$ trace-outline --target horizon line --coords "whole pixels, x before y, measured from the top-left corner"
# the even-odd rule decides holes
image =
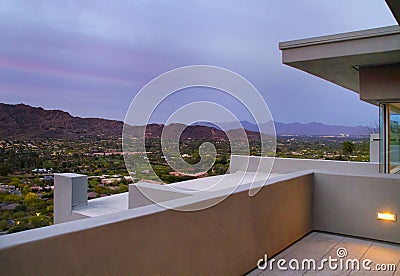
[[[28,106],[34,108],[40,108],[47,111],[59,111],[68,113],[70,116],[85,119],[101,119],[113,121],[117,121],[121,122],[125,124],[125,121],[120,119],[114,118],[107,118],[99,116],[95,117],[89,116],[91,117],[84,117],[75,115],[68,111],[62,109],[56,108],[45,108],[41,106],[32,105],[20,102],[18,103],[8,103],[0,102],[0,104],[9,105],[23,105]],[[374,124],[372,121],[368,126],[367,124],[361,125],[363,124],[353,125],[346,125],[338,123],[334,123],[334,124],[322,122],[314,121],[305,122],[295,121],[285,121],[287,122],[281,121],[273,120],[274,123],[293,124],[298,123],[304,125],[313,124],[311,123],[322,124],[328,126],[352,127],[367,127],[372,128]],[[257,124],[246,119],[238,121],[244,123],[248,123],[256,125],[268,123],[271,121],[260,122],[262,123]],[[216,124],[219,123],[223,124],[230,123],[234,123],[234,121],[219,121],[217,122],[206,122],[208,123]],[[165,125],[165,122],[150,121],[148,124],[156,124]],[[182,122],[171,122],[170,124],[176,123],[177,124],[186,124]],[[190,125],[192,125],[201,122],[205,122],[200,120]],[[132,126],[138,126],[137,124]]]

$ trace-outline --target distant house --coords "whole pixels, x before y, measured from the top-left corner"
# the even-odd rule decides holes
[[[39,186],[35,185],[31,187],[30,186],[30,190],[33,192],[37,192],[38,193],[43,191],[43,188]]]
[[[162,185],[163,183],[159,181],[151,180],[143,179],[141,179],[137,182],[139,183],[144,182],[153,184],[157,184]]]
[[[7,185],[2,184],[1,186],[0,184],[0,192],[12,194],[21,195],[21,191],[20,191],[13,186]]]
[[[117,183],[121,182],[122,178],[109,178],[107,179],[101,179],[101,184],[109,185],[114,183],[117,182]]]
[[[9,219],[8,221],[7,219],[7,224],[13,226],[15,225],[15,221],[13,219]]]
[[[208,173],[207,172],[203,172],[195,173],[194,174],[178,172],[175,171],[173,172],[168,173],[173,176],[183,177],[187,177],[202,178],[208,176]]]
[[[21,205],[17,203],[10,203],[8,204],[1,204],[0,206],[0,210],[14,210],[19,206]]]
[[[125,176],[123,177],[125,181],[134,182],[134,178],[131,176]]]
[[[48,192],[49,191],[54,190],[54,186],[52,185],[50,186],[48,185],[44,187],[44,190]]]
[[[53,171],[53,169],[52,168],[48,169],[42,168],[36,168],[32,170],[32,173],[52,173]]]

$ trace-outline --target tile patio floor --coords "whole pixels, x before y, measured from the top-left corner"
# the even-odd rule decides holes
[[[276,260],[283,259],[287,261],[285,265],[289,269],[285,271],[279,270],[275,262],[273,270],[267,269],[263,271],[256,268],[247,275],[251,276],[262,275],[337,275],[391,275],[400,276],[400,245],[355,238],[351,238],[343,236],[316,232],[313,232],[305,237],[274,257]],[[338,248],[345,248],[347,251],[347,256],[343,258],[344,265],[347,259],[356,259],[360,260],[360,271],[346,270],[345,265],[343,270],[331,270],[326,262],[323,270],[304,270],[296,271],[290,269],[288,263],[291,259],[297,259],[301,263],[303,259],[312,258],[316,261],[317,267],[322,259],[328,259],[330,255],[331,258],[340,259],[337,254]],[[372,262],[370,266],[373,270],[376,264],[395,264],[398,271],[368,271],[362,268],[362,261],[369,258]]]

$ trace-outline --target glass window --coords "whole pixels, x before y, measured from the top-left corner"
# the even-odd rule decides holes
[[[386,142],[384,138],[385,136],[386,138],[386,108],[387,108],[386,104],[380,104],[379,117],[379,143],[380,141],[379,148],[379,155],[380,171],[381,173],[385,173],[387,172],[386,167],[387,163],[386,156]]]
[[[385,103],[380,105],[380,172],[387,173],[396,174],[400,174],[400,103]]]
[[[389,162],[388,171],[389,173],[400,174],[400,103],[393,103],[388,105],[389,121],[388,132],[389,138],[388,136],[389,146]]]

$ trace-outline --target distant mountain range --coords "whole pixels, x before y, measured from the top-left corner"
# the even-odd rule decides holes
[[[366,126],[356,126],[352,127],[348,126],[332,125],[328,125],[320,123],[314,122],[304,124],[296,122],[288,123],[274,122],[277,135],[287,135],[310,136],[330,136],[328,135],[336,136],[341,135],[358,136],[369,135],[371,132],[371,128]],[[256,124],[253,124],[247,121],[240,121],[243,127],[248,130],[255,131],[259,131],[259,130]],[[238,123],[231,123],[219,123],[220,128],[227,130],[234,128]],[[208,123],[203,123],[206,125]],[[261,128],[263,127],[261,123]]]
[[[123,121],[110,120],[97,118],[83,118],[71,116],[69,113],[59,110],[47,110],[23,104],[12,105],[0,103],[0,139],[27,140],[40,140],[52,138],[69,140],[82,139],[113,138],[120,138],[122,133]],[[364,126],[351,127],[345,126],[335,126],[318,123],[310,123],[306,124],[296,123],[282,123],[276,122],[275,124],[277,135],[299,135],[303,136],[312,135],[335,135],[346,134],[351,136],[358,135],[368,135],[370,132],[369,128]],[[223,130],[235,137],[240,131],[232,129],[233,123],[220,123],[221,128],[216,127],[207,123],[200,123],[196,125],[188,126],[182,134],[182,138],[219,139],[225,140],[228,136]],[[160,137],[164,126],[160,124],[149,124],[146,128],[146,137]],[[257,126],[244,120],[242,123],[250,139],[260,138]],[[183,125],[175,124],[171,124],[166,128],[181,128]],[[134,126],[133,129],[142,130],[144,126]]]

